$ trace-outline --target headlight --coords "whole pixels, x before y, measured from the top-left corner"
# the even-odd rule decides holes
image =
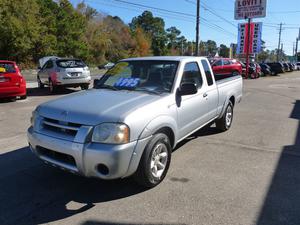
[[[35,109],[32,113],[32,115],[30,119],[31,125],[33,127],[34,127],[36,119],[38,115],[37,109],[36,111]]]
[[[94,142],[110,144],[124,144],[129,142],[129,130],[128,126],[124,124],[112,123],[104,123],[95,127],[93,132],[92,141]]]

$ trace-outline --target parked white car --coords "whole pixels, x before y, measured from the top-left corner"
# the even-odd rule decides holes
[[[39,70],[37,74],[37,78],[38,86],[42,89],[46,84],[49,88],[50,93],[53,93],[59,87],[81,87],[81,89],[88,89],[91,81],[90,71],[88,67],[82,60],[78,59],[59,58],[54,56],[46,57],[39,60],[40,64]]]

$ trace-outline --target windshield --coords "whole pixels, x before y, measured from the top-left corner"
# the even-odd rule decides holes
[[[117,90],[121,90],[124,89],[134,91],[142,91],[154,93],[159,94],[165,92],[171,92],[178,64],[178,61],[169,61],[147,60],[137,60],[135,61],[123,61],[118,63],[105,74],[101,79],[99,83],[95,88],[109,88]]]
[[[58,66],[62,68],[79,68],[86,67],[85,63],[80,60],[69,60],[63,59],[65,60],[57,60],[56,62],[57,66]]]
[[[0,73],[15,73],[16,71],[14,65],[11,63],[0,63]]]

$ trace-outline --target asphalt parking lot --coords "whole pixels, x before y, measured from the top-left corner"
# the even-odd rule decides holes
[[[265,225],[295,225],[300,223],[300,91],[300,71],[277,76],[244,81],[243,101],[235,109],[234,121],[231,129],[225,133],[219,133],[211,126],[194,134],[179,145],[174,152],[170,169],[166,178],[160,185],[150,190],[139,187],[130,179],[110,181],[83,178],[46,165],[33,156],[27,146],[26,134],[32,110],[40,103],[78,90],[69,89],[56,95],[48,95],[46,90],[40,90],[31,85],[28,91],[29,97],[25,100],[14,102],[1,101],[0,107],[0,224],[78,224],[82,225],[95,224],[117,224],[121,225],[134,224],[180,224]]]

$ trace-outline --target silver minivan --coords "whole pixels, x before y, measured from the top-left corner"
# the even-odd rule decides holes
[[[50,57],[42,66],[40,62],[39,70],[37,74],[37,78],[38,86],[42,89],[46,84],[49,88],[50,93],[55,92],[58,87],[80,87],[84,90],[89,88],[89,85],[91,81],[90,71],[87,65],[83,61],[79,59],[63,58],[54,57]]]

